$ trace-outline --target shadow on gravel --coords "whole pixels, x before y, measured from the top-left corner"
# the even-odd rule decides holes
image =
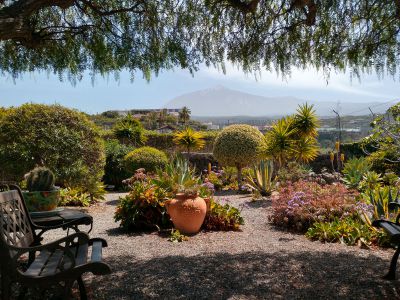
[[[381,277],[388,267],[388,262],[372,255],[367,258],[363,258],[349,253],[341,253],[335,254],[323,252],[279,253],[247,252],[233,255],[225,253],[186,257],[178,256],[168,256],[156,258],[146,261],[138,261],[126,256],[116,257],[112,260],[107,259],[113,270],[113,274],[106,277],[95,277],[91,285],[94,289],[93,293],[95,299],[141,299],[145,298],[170,299],[278,299],[282,298],[309,299],[399,299],[400,281],[383,281]]]
[[[150,234],[157,233],[156,229],[150,230],[152,229],[144,230],[136,230],[138,231],[129,230],[129,231],[119,227],[115,227],[115,228],[106,229],[107,235],[112,236],[119,236],[123,235],[128,237],[137,236],[141,236]],[[116,224],[115,222],[116,226],[118,226],[117,222]]]
[[[271,207],[272,203],[271,204],[271,200],[267,199],[269,200],[262,200],[248,201],[243,204],[246,206],[252,208],[266,208]]]
[[[119,204],[120,200],[118,199],[116,200],[111,200],[103,203],[106,205],[111,206],[117,206]]]
[[[237,196],[239,198],[247,198],[251,196],[251,193],[239,193],[238,191],[232,190],[228,190],[224,191],[216,191],[214,195],[215,196],[222,197],[233,196]]]

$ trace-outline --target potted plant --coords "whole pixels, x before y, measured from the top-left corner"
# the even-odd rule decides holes
[[[36,212],[51,211],[56,209],[59,201],[59,191],[54,187],[55,179],[54,174],[48,168],[44,167],[37,167],[25,175],[27,187],[28,192],[23,192],[24,199],[27,207],[30,212]]]
[[[198,233],[204,221],[206,214],[207,210],[207,206],[205,200],[199,196],[199,186],[186,187],[184,186],[179,187],[176,194],[174,199],[168,200],[166,201],[166,205],[167,211],[170,216],[175,228],[181,232],[187,234],[193,234]]]
[[[199,178],[195,177],[194,172],[189,166],[187,161],[182,159],[177,159],[166,171],[162,175],[165,181],[169,182],[172,194],[173,194],[175,198],[165,201],[165,206],[176,229],[185,234],[195,234],[199,231],[204,221],[207,210],[207,205],[203,198],[199,196],[200,186],[201,182]],[[167,176],[170,180],[165,180]]]

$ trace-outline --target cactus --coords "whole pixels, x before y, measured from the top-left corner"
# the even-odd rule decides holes
[[[50,191],[54,189],[54,185],[55,179],[54,175],[52,171],[45,167],[37,167],[31,171],[25,176],[27,183],[27,188],[30,192],[39,191]]]
[[[253,168],[254,173],[254,177],[249,174],[246,178],[247,186],[249,186],[252,190],[256,190],[260,192],[262,196],[268,196],[271,194],[273,187],[273,182],[272,178],[273,170],[273,162],[270,160],[261,160],[259,164]]]

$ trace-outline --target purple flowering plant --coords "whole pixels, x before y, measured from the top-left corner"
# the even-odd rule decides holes
[[[322,186],[315,182],[304,181],[300,181],[283,186],[278,191],[278,196],[272,198],[272,204],[273,212],[269,219],[273,224],[278,226],[296,230],[304,233],[314,222],[319,221],[328,222],[336,218],[340,218],[345,215],[349,216],[353,216],[357,214],[355,207],[355,195],[353,191],[349,191],[343,184],[331,185]]]

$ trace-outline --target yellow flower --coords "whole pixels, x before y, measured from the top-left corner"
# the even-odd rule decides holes
[[[334,153],[332,152],[330,152],[330,161],[333,162],[334,160]]]
[[[335,150],[338,152],[340,149],[340,141],[337,141],[335,144]]]
[[[344,153],[342,153],[340,159],[342,162],[345,160],[345,156]]]

